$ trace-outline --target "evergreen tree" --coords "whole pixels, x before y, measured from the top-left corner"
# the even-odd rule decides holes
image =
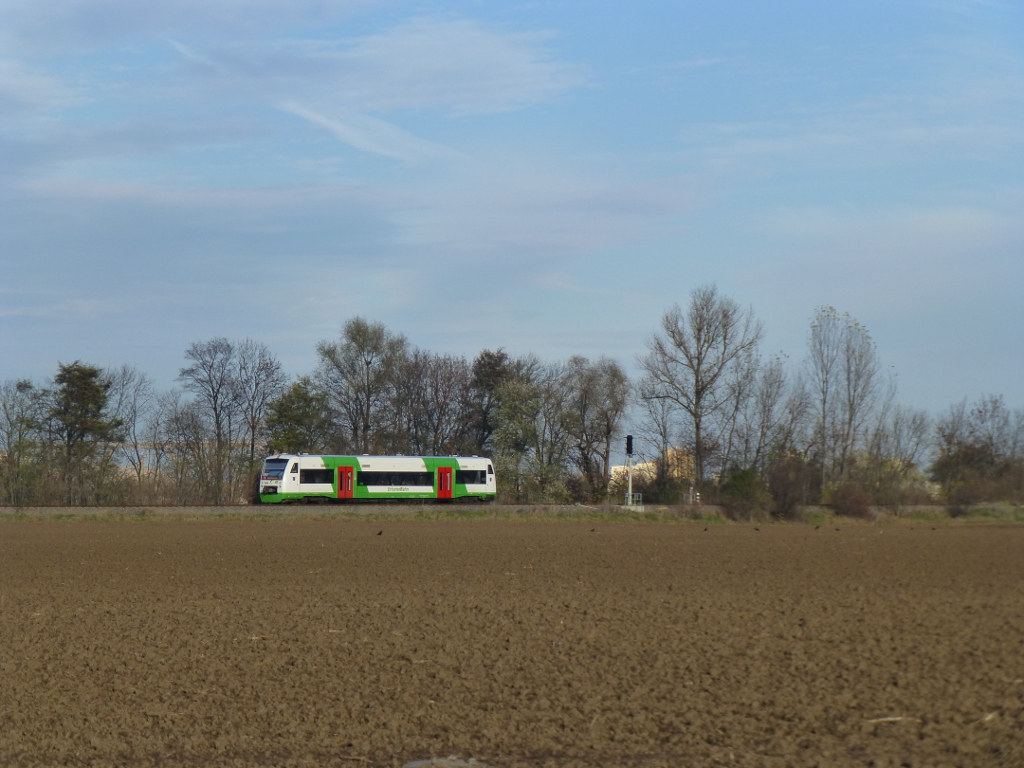
[[[109,451],[103,451],[103,446],[117,440],[121,423],[106,413],[111,383],[105,380],[101,369],[76,361],[70,364],[60,364],[58,372],[54,379],[55,388],[49,414],[50,430],[55,442],[59,447],[60,464],[66,486],[65,503],[86,503],[97,500],[107,462]]]
[[[296,381],[268,406],[267,426],[270,450],[283,453],[322,452],[330,450],[330,420],[327,394],[315,389],[310,377],[303,377]]]

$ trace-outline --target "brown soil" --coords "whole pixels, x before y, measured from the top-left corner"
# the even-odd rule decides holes
[[[1024,766],[1024,528],[1006,527],[722,526],[557,522],[280,521],[0,522],[0,766],[389,766],[451,755],[493,766],[965,766]]]

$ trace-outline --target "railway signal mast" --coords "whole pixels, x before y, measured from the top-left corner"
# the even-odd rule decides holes
[[[632,479],[633,435],[626,435],[626,462],[627,484],[626,506],[633,506]]]

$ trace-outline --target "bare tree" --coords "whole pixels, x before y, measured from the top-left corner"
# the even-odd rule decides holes
[[[107,371],[106,375],[111,385],[110,390],[111,411],[122,424],[122,439],[118,446],[118,454],[134,471],[137,488],[142,486],[144,473],[151,450],[145,432],[147,421],[154,404],[155,395],[152,382],[144,373],[129,365],[124,365],[119,368]]]
[[[144,422],[143,433],[148,450],[151,477],[150,490],[154,501],[162,503],[187,503],[204,501],[200,494],[189,496],[183,492],[185,479],[190,482],[195,473],[193,467],[188,463],[184,444],[180,441],[182,420],[180,415],[185,406],[182,389],[173,389],[156,394],[151,408]],[[201,446],[207,446],[205,426],[199,422],[202,433],[196,438]],[[192,437],[192,431],[185,435],[187,440]]]
[[[734,300],[720,295],[715,286],[704,286],[693,291],[685,313],[677,304],[663,316],[661,333],[656,334],[648,341],[648,354],[639,361],[650,382],[649,396],[671,401],[686,413],[692,426],[695,476],[699,482],[703,480],[709,449],[714,444],[716,435],[708,435],[712,418],[728,404],[731,393],[725,385],[729,371],[758,346],[763,335],[763,325],[755,318],[751,309],[743,310]]]
[[[469,441],[471,372],[469,364],[461,357],[434,354],[420,350],[414,350],[400,360],[394,381],[391,410],[392,415],[389,439],[390,449],[413,454],[442,455],[460,452]]]
[[[799,453],[806,459],[813,441],[813,419],[814,401],[803,377],[798,372],[793,378],[783,400],[781,417],[777,423],[777,429],[769,449],[774,456],[783,453]]]
[[[748,465],[759,470],[763,469],[768,456],[789,447],[788,440],[790,434],[786,428],[787,423],[786,398],[790,391],[782,357],[778,356],[760,367],[754,400],[755,408],[755,435]]]
[[[562,472],[569,453],[571,440],[567,415],[572,397],[568,372],[565,365],[558,363],[539,366],[532,377],[537,393],[537,408],[534,432],[533,453],[539,470],[549,478]]]
[[[43,481],[44,466],[39,460],[41,445],[41,430],[45,415],[45,403],[40,390],[27,380],[6,381],[0,387],[0,475],[2,479],[3,503],[14,505],[37,503],[41,501],[40,492]]]
[[[234,376],[235,399],[241,411],[249,451],[248,456],[250,464],[256,461],[258,443],[265,442],[267,409],[270,402],[282,393],[287,379],[279,362],[266,345],[247,338],[238,344],[236,350],[236,370]]]
[[[219,337],[205,342],[194,342],[184,353],[191,364],[181,369],[178,377],[185,389],[196,396],[196,403],[202,412],[202,416],[191,411],[181,411],[179,425],[189,425],[189,435],[181,435],[188,445],[197,437],[191,432],[204,426],[208,427],[210,435],[204,439],[212,439],[212,466],[209,475],[208,502],[222,504],[231,497],[237,474],[232,457],[232,444],[240,438],[244,421],[239,404],[236,377],[236,348],[227,338]]]
[[[1018,461],[1024,458],[1024,408],[1019,408],[1014,410],[1013,415],[1013,422],[1011,432],[1009,446],[1009,456],[1012,460]]]
[[[756,433],[751,411],[756,393],[760,363],[755,348],[750,348],[737,356],[734,363],[723,378],[727,398],[716,416],[716,430],[721,436],[721,448],[716,463],[722,475],[746,465],[746,457],[751,451],[751,443]]]
[[[461,357],[442,355],[430,355],[426,362],[426,387],[422,400],[424,432],[423,450],[437,456],[457,452],[467,441],[469,425],[471,370],[467,361]]]
[[[838,477],[845,477],[855,450],[865,442],[866,430],[881,392],[880,365],[875,345],[865,327],[848,317],[844,330],[842,352],[842,396],[840,400],[841,427]]]
[[[931,422],[926,412],[887,402],[880,411],[876,425],[871,434],[863,470],[860,474],[877,503],[899,505],[913,488],[915,478],[923,479],[920,470],[929,447],[928,443]]]
[[[593,363],[581,356],[570,358],[565,375],[568,392],[568,407],[565,417],[572,440],[572,459],[585,479],[591,496],[599,498],[605,496],[610,478],[610,463],[613,440],[620,435],[630,391],[629,379],[619,365],[609,358],[602,358]]]
[[[1020,451],[1024,429],[1024,410],[1009,411],[1000,395],[987,395],[979,398],[969,409],[966,399],[950,407],[936,422],[936,455],[930,468],[931,477],[941,485],[947,500],[958,505],[1001,498],[1011,500],[1024,499],[1024,464],[1021,460]]]
[[[840,481],[847,476],[854,453],[864,445],[881,389],[881,368],[876,348],[866,328],[847,314],[840,316],[834,307],[822,307],[817,310],[811,326],[806,367],[810,384],[816,399],[816,453],[820,460],[823,484]]]
[[[316,348],[320,359],[316,376],[317,380],[330,397],[332,405],[342,418],[344,427],[351,437],[353,448],[364,453],[373,453],[375,439],[379,430],[386,435],[382,427],[389,419],[388,408],[392,401],[395,374],[399,369],[399,363],[407,354],[408,343],[404,336],[391,334],[382,323],[370,323],[358,316],[345,323],[340,342],[321,341]]]
[[[764,471],[769,456],[788,447],[787,443],[789,434],[786,427],[788,423],[787,398],[792,393],[782,357],[777,356],[766,362],[759,362],[755,365],[740,366],[738,379],[733,386],[736,412],[732,419],[732,432],[728,441],[726,455],[736,467]]]
[[[680,409],[670,400],[654,396],[656,383],[645,377],[638,384],[637,399],[640,410],[640,419],[637,427],[636,454],[639,461],[654,463],[655,473],[644,493],[649,494],[652,501],[674,501],[683,489],[680,483],[684,478],[679,476],[679,446],[690,441],[688,436],[684,436],[685,428]],[[686,483],[692,482],[692,478],[686,477]]]
[[[1001,395],[988,394],[978,398],[969,413],[969,432],[974,443],[985,447],[996,455],[1009,458],[1013,456],[1016,451],[1017,438],[1013,414],[1007,407]]]
[[[816,406],[816,452],[821,467],[822,479],[824,484],[834,453],[834,436],[837,431],[837,402],[841,370],[843,324],[834,307],[821,307],[816,312],[811,325],[806,366],[809,384],[814,395]]]
[[[226,457],[211,436],[213,432],[210,412],[199,399],[184,400],[180,391],[174,390],[163,396],[161,404],[163,418],[160,427],[162,447],[161,465],[170,478],[171,493],[168,500],[174,503],[224,503],[230,492],[225,475]]]

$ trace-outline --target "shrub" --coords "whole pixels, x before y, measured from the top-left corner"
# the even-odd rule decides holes
[[[766,473],[770,493],[773,501],[775,513],[781,518],[794,518],[797,514],[798,508],[809,503],[817,494],[820,488],[820,472],[801,455],[796,452],[779,455]]]
[[[837,488],[832,495],[831,504],[837,514],[848,517],[861,518],[869,518],[871,514],[871,508],[872,500],[869,494],[859,485],[855,483],[845,483]]]
[[[766,511],[769,495],[766,490],[760,474],[752,468],[735,471],[729,476],[720,493],[720,501],[732,518],[737,519],[741,518],[750,519],[763,516]]]

